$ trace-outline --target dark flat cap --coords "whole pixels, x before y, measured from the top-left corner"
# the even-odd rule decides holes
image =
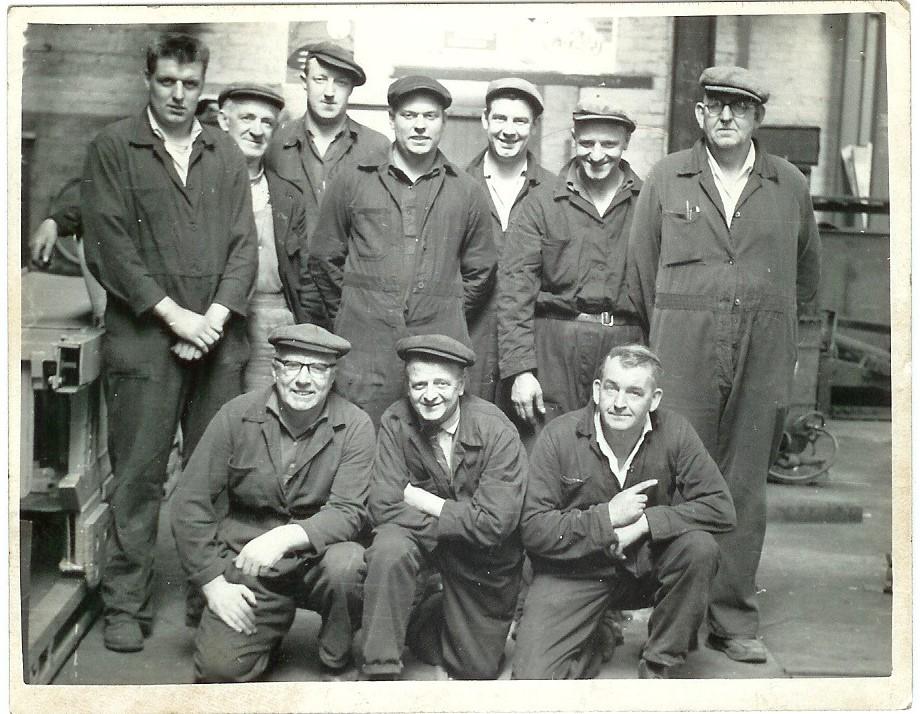
[[[406,360],[416,356],[423,357],[433,357],[439,360],[453,362],[468,367],[475,363],[476,356],[473,350],[456,339],[440,334],[431,334],[406,337],[396,341],[396,351],[401,359]]]
[[[268,340],[273,346],[306,350],[333,355],[337,357],[344,356],[351,348],[351,344],[343,338],[333,334],[321,327],[311,324],[297,324],[277,328],[270,333]]]
[[[529,103],[533,109],[534,119],[543,114],[544,106],[543,100],[535,85],[524,79],[512,77],[495,79],[488,85],[485,97],[486,106],[496,94],[518,96]]]
[[[276,107],[280,110],[284,108],[285,102],[281,94],[270,86],[252,83],[240,82],[231,84],[224,88],[219,95],[217,99],[219,106],[223,107],[226,100],[230,98],[252,98],[262,100]]]
[[[631,134],[636,128],[636,123],[626,113],[607,104],[598,98],[593,98],[580,101],[576,106],[572,116],[574,122],[593,120],[598,121],[607,121],[625,126]]]
[[[366,83],[366,75],[361,66],[355,62],[353,51],[330,41],[317,42],[301,46],[290,55],[287,62],[287,67],[298,70],[304,70],[309,58],[314,57],[321,63],[332,66],[345,71],[352,77],[355,86],[360,86]]]
[[[770,93],[762,83],[746,68],[735,66],[713,66],[705,69],[700,76],[699,83],[704,90],[709,92],[740,95],[763,104],[767,103]]]
[[[387,101],[390,107],[395,109],[400,102],[407,96],[414,93],[421,92],[433,95],[445,110],[452,104],[452,97],[449,91],[439,82],[433,78],[422,75],[409,75],[394,81],[389,87],[387,93]]]

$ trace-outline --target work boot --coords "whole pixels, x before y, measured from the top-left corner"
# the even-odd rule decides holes
[[[641,658],[638,664],[638,679],[669,679],[669,669],[666,665]]]
[[[121,617],[105,623],[103,637],[105,647],[112,651],[128,653],[142,651],[144,646],[144,635],[140,624],[132,618]]]
[[[739,638],[721,637],[710,633],[707,639],[707,647],[722,652],[732,660],[749,663],[763,663],[767,661],[767,655],[766,648],[758,638]]]

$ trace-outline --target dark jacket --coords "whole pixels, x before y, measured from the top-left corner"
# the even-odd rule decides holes
[[[635,315],[627,294],[626,271],[627,243],[635,206],[642,182],[625,161],[620,161],[626,178],[603,216],[599,216],[593,203],[570,186],[568,175],[575,163],[571,162],[554,182],[543,184],[527,198],[507,237],[499,268],[498,285],[498,335],[501,377],[505,378],[536,369],[533,322],[535,315],[573,317],[580,313],[614,312],[623,315]]]
[[[229,563],[250,540],[276,527],[292,523],[303,526],[311,545],[306,553],[286,555],[273,569],[272,576],[290,571],[304,558],[319,558],[330,544],[356,539],[366,521],[366,503],[374,446],[374,430],[367,415],[337,395],[330,394],[323,412],[300,441],[291,464],[281,463],[280,421],[268,406],[274,387],[246,393],[228,402],[212,420],[183,472],[182,479],[172,499],[171,520],[180,559],[192,583],[200,586],[223,574]],[[226,494],[227,511],[219,512],[216,506]]]
[[[382,134],[348,118],[341,136],[331,144],[323,160],[323,181],[316,186],[305,166],[307,152],[313,152],[303,117],[287,122],[275,135],[265,158],[266,165],[283,178],[294,183],[301,191],[306,217],[307,236],[311,234],[318,218],[321,200],[325,190],[338,173],[354,168],[358,160],[367,155],[386,152],[390,141]]]
[[[557,418],[544,428],[534,448],[522,518],[523,541],[536,572],[583,578],[606,577],[615,573],[618,566],[608,549],[617,541],[608,512],[608,502],[622,490],[596,440],[593,403]],[[628,549],[626,568],[639,576],[650,566],[651,544],[669,540],[693,529],[717,533],[731,530],[735,524],[734,506],[723,477],[690,424],[679,414],[660,408],[650,414],[652,425],[630,466],[623,489],[654,477],[659,483],[643,492],[649,496],[645,513],[650,529],[648,537]]]
[[[475,559],[517,562],[522,557],[519,522],[525,487],[528,460],[515,428],[496,406],[469,394],[461,398],[459,424],[454,440],[453,477],[449,480],[438,463],[427,439],[420,431],[418,418],[406,398],[394,403],[382,416],[368,504],[373,525],[395,524],[415,532],[425,550],[432,551],[438,544],[445,544]],[[440,516],[436,518],[405,504],[403,491],[408,483],[447,499]]]
[[[247,166],[238,146],[222,131],[205,126],[195,141],[185,187],[181,182],[161,141],[153,134],[145,108],[139,115],[108,125],[89,145],[81,194],[87,265],[108,293],[107,330],[116,327],[111,314],[114,309],[125,321],[145,314],[167,295],[183,307],[202,314],[214,301],[245,316],[251,287],[255,278],[258,242],[253,216]]]
[[[496,402],[499,396],[500,377],[498,363],[497,312],[497,290],[493,289],[485,303],[468,315],[468,325],[472,346],[477,356],[476,362],[468,371],[468,383],[475,394],[489,401]],[[553,181],[553,175],[539,164],[532,152],[527,151],[527,169],[524,183],[510,211],[509,228],[521,211],[524,199],[542,184]],[[495,208],[484,174],[483,162],[488,149],[484,149],[468,166],[466,171],[478,181],[489,201],[491,209],[492,224],[497,254],[500,262],[504,248],[507,232],[502,229],[501,220]]]

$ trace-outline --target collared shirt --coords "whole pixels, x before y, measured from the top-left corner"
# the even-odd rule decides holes
[[[436,435],[439,445],[445,457],[448,466],[451,471],[453,470],[453,464],[452,460],[453,454],[453,444],[460,419],[460,409],[458,408],[452,417],[445,423],[439,426]]]
[[[594,198],[582,180],[577,161],[574,161],[570,163],[566,173],[566,186],[572,191],[588,201],[598,211],[598,215],[603,217],[613,202],[613,199],[623,186],[629,181],[625,171],[619,168],[619,181],[607,204],[603,209],[597,207]]]
[[[737,203],[753,170],[755,159],[755,147],[752,141],[749,151],[739,173],[733,176],[723,170],[707,147],[706,152],[708,163],[713,175],[714,182],[722,200],[726,221],[730,228]]]
[[[483,160],[483,176],[487,185],[503,231],[507,230],[511,211],[526,179],[528,166],[526,156],[519,175],[514,177],[510,180],[498,177],[498,168],[492,156],[487,152]]]
[[[327,181],[325,161],[327,157],[332,158],[339,155],[336,145],[342,141],[348,127],[346,120],[327,147],[325,152],[321,155],[315,142],[315,136],[307,124],[307,114],[305,113],[302,119],[308,141],[309,151],[305,151],[302,156],[304,168],[308,175],[318,201],[325,189]]]
[[[599,411],[594,412],[594,425],[597,443],[601,451],[608,460],[611,471],[617,479],[621,488],[624,486],[630,467],[647,433],[653,429],[650,417],[647,413],[643,431],[621,467],[615,454],[604,437]]]
[[[268,182],[263,167],[255,178],[250,178],[250,184],[253,206],[253,212],[259,241],[258,268],[255,290],[262,293],[280,293],[284,289],[280,274],[278,256],[275,245],[275,237],[273,211],[271,206]]]
[[[283,479],[286,483],[292,477],[296,469],[296,460],[300,446],[324,419],[328,419],[328,400],[319,414],[309,425],[297,432],[291,424],[285,419],[278,400],[277,391],[272,389],[266,402],[266,410],[276,417],[281,427],[279,431],[279,441]]]
[[[173,165],[183,184],[186,185],[190,159],[195,139],[201,134],[202,128],[197,118],[193,118],[190,134],[187,141],[177,142],[167,137],[158,124],[148,104],[147,113],[153,133],[164,142],[164,147],[172,159]]]

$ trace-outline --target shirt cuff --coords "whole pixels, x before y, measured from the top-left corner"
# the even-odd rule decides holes
[[[599,549],[606,549],[618,542],[618,538],[610,520],[608,504],[606,502],[593,506],[589,511],[592,521],[592,535]]]

